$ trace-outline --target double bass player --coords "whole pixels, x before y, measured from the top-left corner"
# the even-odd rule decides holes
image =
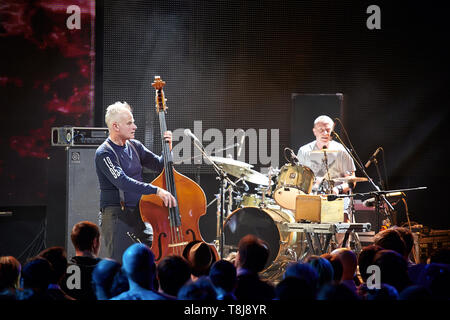
[[[106,257],[121,261],[122,255],[126,248],[134,242],[139,241],[151,247],[153,238],[153,230],[151,225],[142,221],[139,209],[139,202],[142,195],[155,194],[162,200],[165,206],[170,208],[177,206],[177,201],[171,193],[150,183],[143,182],[142,169],[144,167],[160,172],[164,168],[163,156],[159,156],[150,151],[139,141],[134,138],[137,127],[134,122],[134,118],[130,106],[126,103],[117,102],[107,107],[105,121],[109,131],[109,137],[97,148],[95,156],[95,165],[100,187],[100,205],[99,222],[102,234],[104,249]],[[172,135],[171,131],[164,131],[164,139],[169,145],[169,150],[172,150]]]

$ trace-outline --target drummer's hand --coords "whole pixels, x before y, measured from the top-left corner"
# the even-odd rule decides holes
[[[163,189],[158,187],[156,195],[157,194],[163,201],[165,206],[170,208],[173,207],[177,206],[177,202],[175,198],[171,193]]]
[[[170,150],[172,150],[172,132],[170,131],[166,131],[163,136],[165,141],[169,143]]]

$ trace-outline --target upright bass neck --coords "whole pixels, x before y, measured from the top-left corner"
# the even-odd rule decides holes
[[[178,203],[176,188],[173,173],[173,161],[169,143],[164,139],[164,134],[167,130],[167,127],[165,119],[165,114],[167,110],[166,100],[163,89],[165,83],[159,76],[155,76],[155,80],[152,84],[156,91],[155,98],[156,110],[159,116],[160,128],[161,139],[162,145],[162,152],[164,161],[165,179],[167,191],[171,193],[175,198]],[[169,208],[169,217],[171,225],[176,226],[181,226],[181,221],[178,206]]]

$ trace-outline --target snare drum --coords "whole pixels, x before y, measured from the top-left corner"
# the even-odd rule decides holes
[[[290,210],[295,211],[296,200],[296,196],[300,194],[310,194],[313,186],[315,177],[313,171],[309,168],[305,166],[299,165],[286,164],[281,169],[277,181],[277,185],[273,195],[273,197],[278,204],[282,207]]]

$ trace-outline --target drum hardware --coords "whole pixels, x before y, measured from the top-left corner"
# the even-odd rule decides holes
[[[281,230],[282,223],[294,222],[294,217],[282,211],[267,208],[249,207],[244,207],[236,210],[230,215],[227,218],[223,228],[225,241],[224,246],[228,248],[238,246],[240,239],[249,234],[252,234],[265,241],[269,247],[269,256],[266,264],[261,274],[266,278],[274,278],[282,275],[281,271],[283,266],[289,262],[295,261],[292,257],[286,255],[287,250],[296,243],[296,235],[291,232]]]
[[[367,173],[364,166],[358,156],[346,132],[345,128],[342,124],[339,118],[336,118],[340,123],[343,130],[350,145],[351,149],[349,149],[338,134],[334,131],[332,131],[332,135],[341,143],[348,153],[352,158],[357,166],[361,171],[370,183],[371,185],[379,195],[376,202],[376,209],[377,214],[383,215],[388,224],[392,223],[391,213],[394,212],[394,208],[390,202],[385,197],[384,193],[380,193],[381,191],[380,187],[376,185]],[[380,202],[384,202],[387,206],[382,206]]]
[[[348,240],[348,234],[353,231],[357,236],[357,232],[369,232],[371,227],[370,223],[343,223],[283,223],[281,230],[288,232],[299,232],[305,235],[307,244],[307,248],[303,253],[300,259],[304,259],[309,253],[316,255],[320,255],[328,252],[333,236],[337,233],[345,233]],[[342,246],[345,246],[345,241]],[[356,238],[357,243],[358,238]]]
[[[314,183],[314,174],[310,168],[300,165],[293,165],[289,163],[285,165],[281,168],[276,187],[273,193],[273,197],[277,203],[283,208],[295,211],[296,199],[297,195],[302,194],[310,194]]]
[[[218,250],[220,258],[224,258],[224,234],[223,230],[225,214],[225,194],[227,190],[227,184],[229,184],[229,187],[233,187],[237,189],[237,185],[230,179],[225,171],[218,165],[214,162],[225,164],[223,163],[228,163],[232,168],[237,162],[241,166],[248,167],[252,165],[237,161],[230,158],[214,157],[210,156],[206,153],[204,148],[201,143],[198,139],[193,139],[193,145],[202,153],[206,160],[210,163],[217,174],[216,179],[220,181],[219,188],[219,198],[217,200],[218,211],[217,212],[218,219],[217,236],[214,242],[217,247],[218,245]]]
[[[212,162],[216,163],[220,168],[227,173],[237,178],[241,178],[246,181],[256,184],[263,185],[269,185],[268,177],[252,169],[253,165],[248,164],[244,162],[239,161],[228,158],[214,157],[210,157]]]

